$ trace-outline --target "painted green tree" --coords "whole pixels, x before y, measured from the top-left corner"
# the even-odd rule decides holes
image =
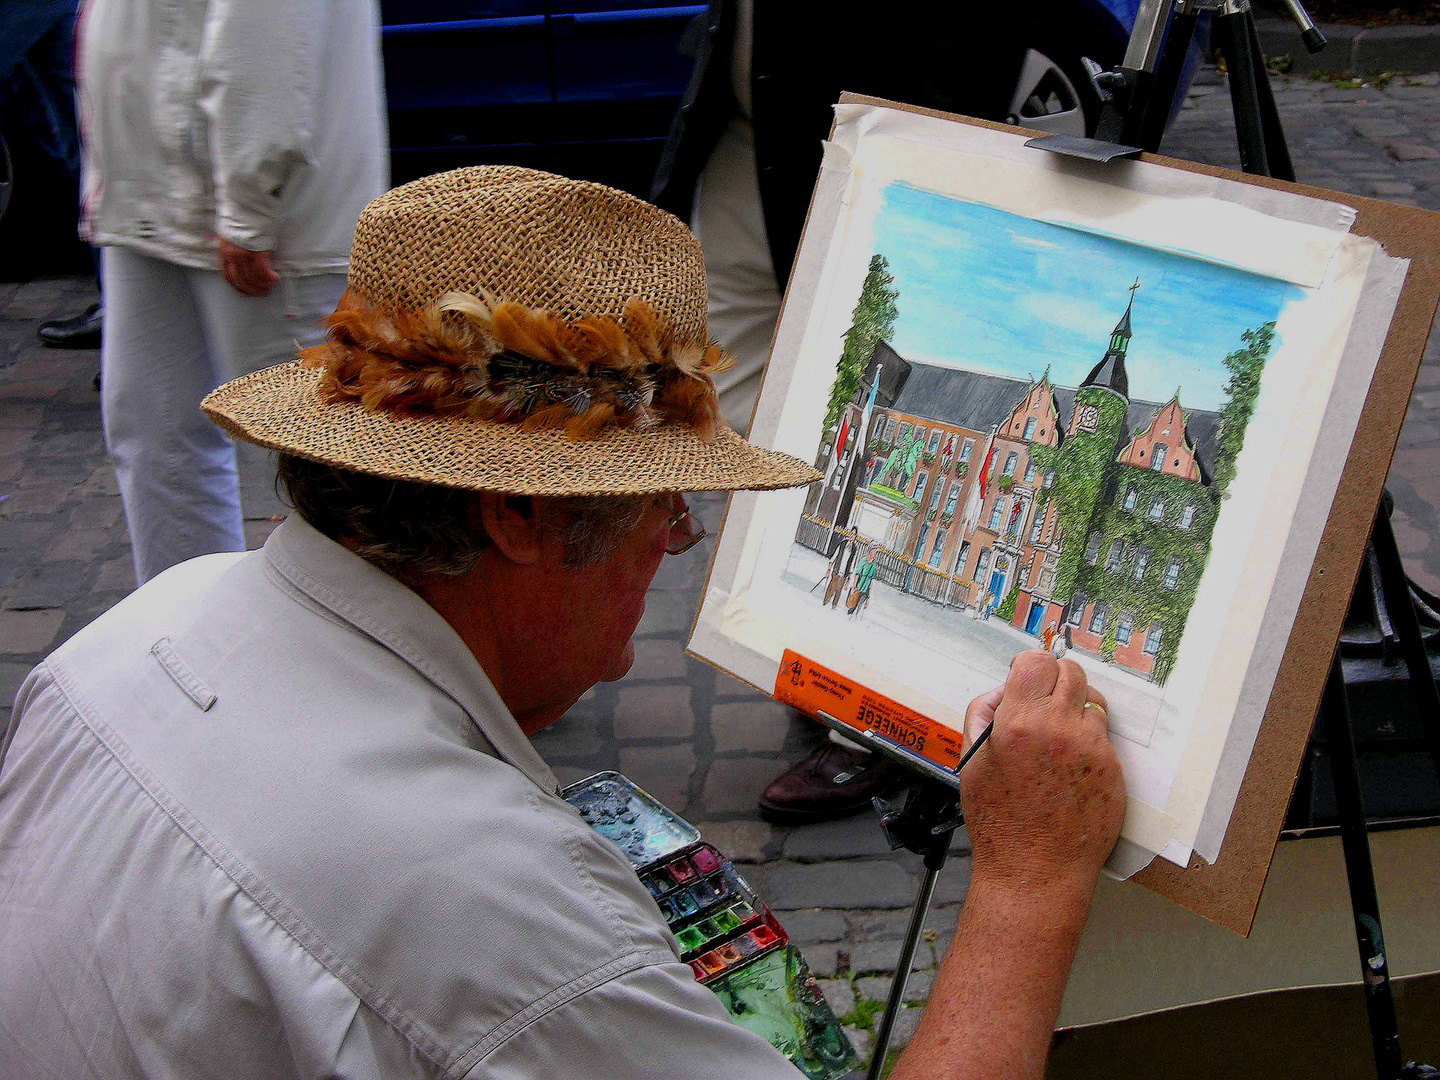
[[[1244,346],[1226,356],[1223,362],[1230,374],[1223,389],[1227,399],[1221,410],[1212,489],[1216,499],[1224,499],[1235,474],[1235,464],[1259,393],[1261,377],[1273,343],[1275,322],[1270,320],[1256,329],[1246,330],[1241,335]]]
[[[859,387],[863,370],[877,343],[888,338],[892,331],[898,312],[896,304],[899,293],[893,286],[894,278],[888,271],[888,263],[884,256],[877,254],[872,256],[859,298],[852,315],[852,324],[844,336],[841,354],[837,364],[837,377],[832,386],[825,424],[827,430],[837,424],[846,405],[854,396]]]

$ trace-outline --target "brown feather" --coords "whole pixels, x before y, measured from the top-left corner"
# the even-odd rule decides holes
[[[572,417],[571,411],[565,404],[556,404],[541,409],[527,416],[521,423],[522,430],[528,432],[548,430],[565,426]]]
[[[603,430],[614,422],[615,410],[612,405],[602,402],[593,405],[583,413],[567,422],[565,426],[565,434],[569,438],[578,442],[595,437]]]
[[[598,366],[624,371],[632,369],[641,361],[621,327],[611,319],[589,318],[577,321],[571,328],[577,340],[576,356],[585,366]]]

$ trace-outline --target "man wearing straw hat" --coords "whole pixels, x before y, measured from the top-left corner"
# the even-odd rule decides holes
[[[762,1040],[731,1023],[716,997],[695,982],[655,905],[622,855],[573,813],[526,736],[559,718],[593,683],[625,674],[647,587],[660,562],[702,535],[680,492],[784,487],[814,480],[803,462],[747,444],[717,419],[711,374],[724,360],[707,341],[699,245],[676,219],[617,191],[515,168],[479,168],[418,180],[372,202],[358,224],[347,293],[330,322],[330,343],[218,389],[203,406],[227,430],[280,452],[280,474],[297,509],[259,552],[201,557],[162,574],[62,646],[22,687],[0,761],[0,1076],[135,1077],[794,1077],[793,1066]],[[970,737],[993,718],[996,732],[966,771],[965,801],[975,858],[970,897],[925,1018],[895,1076],[1038,1075],[1099,867],[1117,836],[1123,795],[1102,719],[1078,666],[1022,653],[1005,688],[971,704]]]

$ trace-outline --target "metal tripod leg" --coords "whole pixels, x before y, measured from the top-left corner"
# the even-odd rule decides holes
[[[1417,706],[1430,747],[1438,782],[1440,782],[1440,688],[1434,678],[1409,583],[1397,545],[1387,506],[1382,505],[1372,530],[1371,538],[1386,609],[1399,640],[1401,653],[1407,666],[1410,682],[1417,696]]]
[[[1397,1025],[1381,925],[1346,692],[1337,648],[1326,683],[1321,702],[1349,888],[1375,1063],[1379,1080],[1398,1080],[1402,1066]]]

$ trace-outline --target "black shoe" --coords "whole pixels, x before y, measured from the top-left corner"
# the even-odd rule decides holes
[[[827,739],[814,752],[770,783],[759,799],[759,813],[764,820],[779,824],[796,824],[822,822],[852,815],[870,807],[872,797],[883,793],[903,779],[903,770],[867,750],[847,748]]]
[[[40,324],[37,329],[37,335],[42,343],[50,347],[70,349],[95,349],[100,347],[103,321],[103,306],[97,302],[80,314],[67,319],[48,321]]]

